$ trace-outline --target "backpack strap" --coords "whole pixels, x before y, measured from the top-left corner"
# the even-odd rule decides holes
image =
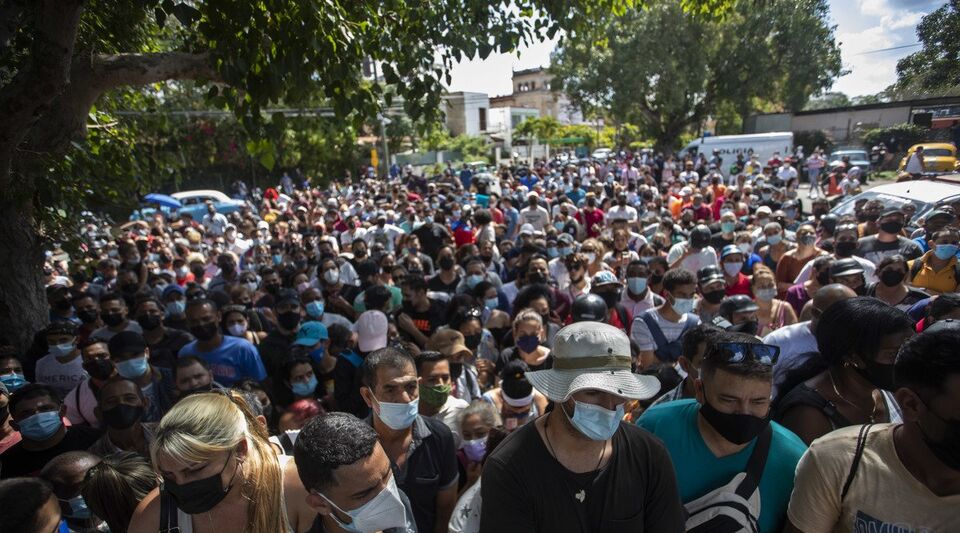
[[[657,312],[654,310],[649,310],[644,312],[640,315],[640,319],[646,324],[658,349],[667,346],[668,342],[662,330],[659,326],[655,318],[650,311]]]
[[[913,261],[913,265],[911,266],[909,274],[909,282],[912,282],[919,273],[923,266],[922,258],[918,258]]]
[[[180,529],[178,523],[178,515],[176,506],[171,495],[161,487],[159,494],[160,498],[160,524],[159,533],[179,533]]]
[[[861,427],[858,437],[854,456],[846,479],[841,494],[841,502],[843,501],[855,477],[857,470],[865,449],[867,436],[873,424],[866,424]]]
[[[617,314],[621,324],[622,324],[625,331],[628,328],[627,311],[624,306],[618,303],[615,307],[615,311]]]
[[[773,429],[769,423],[757,438],[754,449],[748,460],[745,471],[746,475],[744,479],[736,489],[736,494],[748,501],[750,497],[757,489],[764,469],[771,443]]]

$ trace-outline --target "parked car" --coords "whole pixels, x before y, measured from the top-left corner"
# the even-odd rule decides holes
[[[922,146],[924,158],[925,173],[943,173],[960,171],[960,164],[958,164],[956,147],[948,143],[920,143],[910,147],[906,155],[900,162],[898,169],[901,172],[905,170],[907,160],[916,151],[917,147]]]
[[[594,150],[591,156],[595,160],[602,161],[606,161],[607,158],[610,157],[613,152],[611,148],[599,148]]]
[[[868,174],[871,166],[867,151],[860,149],[848,149],[844,148],[833,151],[829,156],[828,160],[830,169],[833,170],[838,166],[842,164],[844,157],[848,158],[851,165],[860,167],[864,175]]]
[[[161,205],[160,210],[169,218],[177,216],[183,213],[189,213],[194,219],[199,221],[206,213],[206,201],[212,201],[219,213],[226,214],[238,211],[247,202],[230,198],[223,192],[215,190],[192,190],[173,193],[170,196],[180,202],[181,207],[177,208]],[[131,216],[131,220],[150,219],[157,208],[148,204],[135,211]]]
[[[950,203],[960,200],[960,184],[940,181],[924,180],[914,180],[880,185],[844,200],[831,209],[831,212],[839,216],[853,214],[856,202],[861,199],[871,200],[875,199],[881,201],[885,207],[900,207],[911,202],[916,208],[916,213],[907,223],[908,229],[914,229],[918,226],[917,221],[931,211],[937,204]]]

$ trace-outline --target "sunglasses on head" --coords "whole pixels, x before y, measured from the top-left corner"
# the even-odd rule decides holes
[[[718,359],[728,364],[735,364],[742,363],[753,360],[766,365],[772,365],[776,363],[780,353],[780,347],[773,345],[754,343],[717,343],[707,356],[712,359]]]

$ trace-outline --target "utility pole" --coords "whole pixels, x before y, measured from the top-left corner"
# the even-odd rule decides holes
[[[382,143],[383,157],[381,158],[383,162],[383,175],[389,180],[390,159],[386,129],[387,121],[383,113],[385,109],[381,109],[377,116],[380,126]],[[371,57],[371,62],[375,83],[379,85],[379,78],[377,64]]]

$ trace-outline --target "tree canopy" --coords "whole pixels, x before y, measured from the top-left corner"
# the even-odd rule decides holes
[[[917,28],[917,37],[922,45],[922,49],[901,59],[897,65],[898,81],[886,91],[896,96],[905,97],[929,95],[960,94],[960,0],[950,0],[937,10],[923,17]]]

